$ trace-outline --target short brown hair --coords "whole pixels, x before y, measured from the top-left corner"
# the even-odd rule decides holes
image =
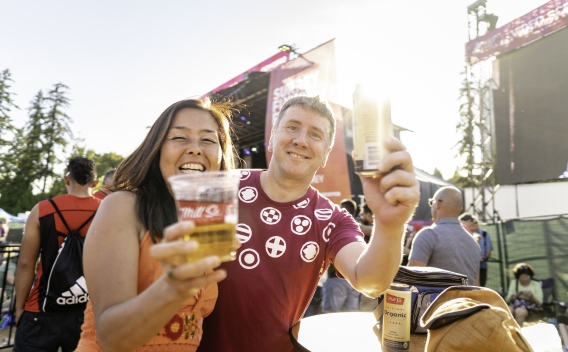
[[[273,131],[278,127],[279,123],[287,109],[294,106],[298,106],[304,109],[315,112],[324,117],[330,122],[331,129],[330,131],[330,148],[333,146],[335,138],[336,124],[336,120],[332,110],[328,102],[322,99],[318,96],[311,97],[307,96],[295,96],[286,101],[282,107],[273,126]]]

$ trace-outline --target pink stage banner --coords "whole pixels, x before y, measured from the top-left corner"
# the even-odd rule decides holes
[[[489,32],[482,36],[470,41],[466,45],[466,56],[471,64],[511,51],[562,28],[568,26],[568,0],[552,0],[521,17],[499,28]]]
[[[329,100],[333,88],[336,82],[334,43],[330,41],[294,59],[271,72],[267,104],[265,132],[266,145],[268,145],[273,124],[280,111],[283,104],[290,98],[297,95],[307,95],[312,96],[316,95]],[[335,143],[329,156],[326,167],[318,170],[311,183],[319,192],[327,197],[333,202],[338,204],[344,198],[351,199],[351,193],[344,136],[342,110],[340,106],[330,102],[337,122]],[[266,151],[267,161],[269,164],[273,154]]]
[[[250,73],[255,72],[269,72],[273,70],[283,64],[289,61],[290,51],[280,52],[264,61],[232,79],[216,88],[208,94],[214,94],[221,90],[228,88],[237,84],[243,81],[247,78]]]

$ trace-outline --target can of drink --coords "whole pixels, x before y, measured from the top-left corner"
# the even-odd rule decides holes
[[[353,95],[353,140],[355,172],[365,176],[377,176],[379,173],[377,169],[379,163],[390,151],[384,145],[385,139],[394,135],[393,128],[391,121],[391,111],[390,100],[387,98],[375,96],[365,89],[362,84],[358,84]]]
[[[411,305],[411,295],[409,286],[405,284],[392,283],[385,294],[382,330],[383,332],[383,348],[396,351],[403,350],[409,350],[410,342],[410,327]]]

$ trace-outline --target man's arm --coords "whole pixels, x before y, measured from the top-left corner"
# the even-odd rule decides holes
[[[36,205],[30,213],[27,219],[22,240],[15,279],[16,302],[15,309],[15,318],[17,323],[23,311],[25,303],[29,295],[30,291],[35,275],[36,263],[39,255],[41,240],[39,221],[39,205]]]
[[[420,266],[424,267],[428,265],[427,264],[419,260],[415,259],[410,259],[408,263],[408,266]]]
[[[372,233],[373,226],[371,225],[365,225],[361,223],[358,223],[359,226],[362,233],[366,236],[370,236]]]
[[[402,241],[405,230],[405,225],[414,212],[420,196],[419,184],[415,177],[412,162],[410,155],[400,141],[390,137],[385,143],[388,149],[394,151],[380,162],[378,170],[383,176],[375,177],[361,177],[364,192],[367,202],[375,217],[371,239],[367,246],[361,243],[351,243],[342,248],[336,256],[334,263],[336,267],[355,289],[369,296],[376,297],[382,293],[388,288],[397,272],[402,259]]]

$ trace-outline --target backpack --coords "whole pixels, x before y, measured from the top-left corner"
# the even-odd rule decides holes
[[[96,213],[96,210],[77,230],[71,230],[61,212],[55,203],[52,199],[47,199],[53,206],[69,233],[66,236],[60,233],[65,238],[60,247],[54,262],[49,273],[43,273],[48,275],[46,283],[46,292],[44,300],[41,306],[42,312],[74,310],[75,309],[85,309],[89,296],[83,272],[82,257],[84,238],[79,231],[92,220]]]
[[[523,335],[519,326],[511,314],[503,298],[493,290],[485,288],[472,286],[455,286],[447,289],[439,295],[435,301],[428,307],[420,322],[423,327],[428,329],[428,334],[425,352],[450,351],[455,352],[476,351],[532,352],[533,350]]]

